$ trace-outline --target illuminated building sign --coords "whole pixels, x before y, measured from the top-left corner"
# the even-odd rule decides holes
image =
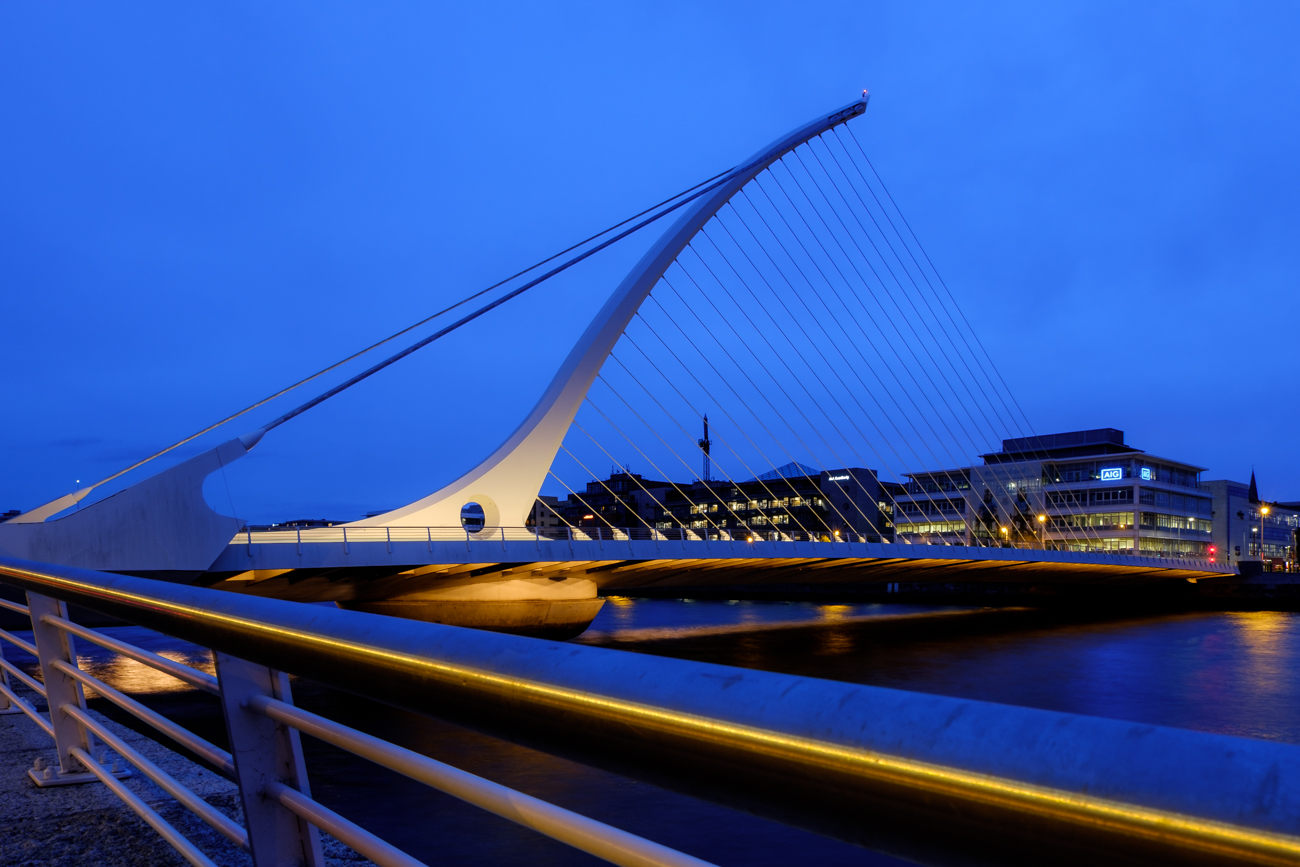
[[[828,475],[827,479],[831,482],[847,481],[851,478],[849,474],[841,474],[839,475]]]
[[[1150,481],[1154,479],[1154,473],[1151,467],[1140,467],[1140,478],[1145,481]]]
[[[1123,471],[1122,467],[1109,467],[1100,469],[1100,479],[1103,481],[1110,481],[1121,480],[1123,476]]]

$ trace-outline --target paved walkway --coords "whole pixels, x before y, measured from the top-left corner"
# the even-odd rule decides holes
[[[7,867],[84,867],[89,864],[110,867],[162,867],[186,863],[158,834],[100,783],[37,788],[26,775],[38,756],[53,766],[56,762],[52,741],[24,714],[0,715],[0,865]],[[127,743],[221,811],[242,822],[237,790],[232,782],[182,758],[151,739],[92,713]],[[252,859],[137,772],[126,784],[219,865],[252,865]],[[371,863],[331,838],[323,837],[327,865],[367,864]]]

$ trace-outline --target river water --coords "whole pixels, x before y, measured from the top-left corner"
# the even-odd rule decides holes
[[[614,599],[578,642],[797,674],[1300,744],[1300,614],[1272,612],[1179,614],[1098,620],[1015,612],[990,618],[958,609],[895,605]],[[903,861],[534,750],[457,725],[350,698],[301,682],[294,693],[299,704],[499,782],[720,864],[897,864]],[[602,863],[316,742],[304,739],[314,796],[423,860],[444,864],[577,865]],[[170,680],[128,662],[113,662],[82,641],[83,665],[128,690],[144,693],[152,705],[207,736],[220,741],[220,717],[209,697],[178,688]],[[133,628],[116,628],[109,633],[210,671],[207,651]]]

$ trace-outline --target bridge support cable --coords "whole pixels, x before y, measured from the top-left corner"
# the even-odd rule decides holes
[[[879,315],[873,315],[862,301],[862,293],[852,291],[855,284],[849,277],[826,243],[822,235],[815,230],[807,215],[796,203],[777,173],[770,170],[767,175],[801,222],[805,231],[839,280],[832,280],[800,238],[800,244],[823,278],[830,295],[839,303],[847,320],[852,322],[875,321],[889,323],[895,340],[885,339],[886,345],[896,348],[894,353],[904,369],[924,374],[934,393],[940,391],[910,342],[905,336],[872,287],[850,259],[840,240],[830,232],[830,227],[822,220],[823,228],[838,246],[842,255],[878,308]],[[900,387],[912,402],[918,415],[923,418],[936,442],[957,445],[957,451],[952,457],[959,465],[965,463],[961,458],[961,440],[953,429],[948,414],[941,412],[931,391],[924,388],[905,389],[900,381]],[[820,219],[809,197],[796,178],[790,175],[793,184],[800,189],[813,213]],[[856,302],[866,320],[858,317],[845,299],[845,294]],[[764,184],[760,183],[755,186],[776,206]],[[918,405],[914,395],[920,393],[929,411]],[[946,438],[933,426],[936,419],[945,430]],[[904,347],[911,356],[911,365],[901,352]],[[776,211],[789,227],[783,208]],[[841,291],[841,284],[848,292]]]
[[[762,461],[770,467],[770,471],[786,485],[795,496],[800,495],[793,483],[780,471],[780,467],[754,439],[750,434],[747,425],[735,417],[727,402],[722,400],[702,382],[689,365],[674,353],[674,359],[703,392],[712,405],[716,405]],[[782,441],[773,434],[760,415],[748,406],[735,385],[734,377],[725,375],[682,327],[681,322],[668,313],[658,298],[652,293],[649,299],[657,306],[715,376],[737,400],[736,410],[746,410],[765,435],[776,445],[784,448]],[[729,450],[761,486],[770,498],[780,500],[766,483],[762,473],[755,472],[736,450],[728,445]],[[685,303],[677,289],[665,275],[661,282],[671,290],[701,326],[703,330],[716,340],[717,335],[711,332],[695,310]],[[753,381],[743,366],[739,364],[721,343],[716,343],[737,371],[753,385]],[[641,316],[641,320],[661,345],[668,349],[670,345],[645,317]],[[832,508],[847,527],[851,525],[839,509],[832,504]],[[785,447],[788,463],[797,464],[793,454]],[[825,518],[818,515],[828,533],[834,532]],[[693,282],[679,259],[676,266]],[[775,416],[784,418],[769,401],[768,404]],[[797,521],[786,506],[791,522]],[[721,320],[730,324],[726,318],[720,316]],[[691,412],[696,412],[692,405]],[[718,437],[725,443],[725,439]]]
[[[632,515],[653,533],[655,528],[640,515],[639,511],[629,504],[613,490],[609,486],[606,482],[599,479],[574,453],[561,443],[560,449],[564,452],[599,484],[622,508]]]
[[[781,500],[751,466],[726,436],[715,432],[714,437],[735,459],[738,464],[760,484],[768,496],[769,502]],[[719,406],[723,415],[746,439],[752,447],[758,448],[737,421],[678,356],[672,355],[673,359],[681,365],[683,370],[701,389],[711,405]],[[747,520],[735,512],[710,481],[702,478],[692,469],[692,474],[728,511],[746,532],[752,532],[753,528]],[[699,410],[673,381],[662,368],[655,366],[671,390],[685,405],[692,417],[700,417]],[[686,430],[680,422],[649,389],[643,380],[636,381],[659,410],[685,434]],[[725,461],[719,461],[714,453],[713,467],[723,474],[730,486],[738,488],[740,484],[731,472],[727,471]],[[812,533],[793,513],[788,506],[777,505],[777,510],[783,510],[789,522],[811,537]],[[629,333],[624,336],[631,347],[653,366],[653,359],[636,341]],[[757,510],[763,526],[779,526],[761,506]],[[666,348],[668,343],[655,331],[649,328],[650,333]],[[821,519],[827,534],[831,533],[830,525]],[[764,460],[775,470],[775,465],[764,455]],[[792,485],[782,477],[795,494],[799,495]],[[626,366],[615,357],[616,362],[626,371]],[[678,460],[689,468],[689,464],[678,456]],[[644,317],[638,313],[638,321],[645,322]]]
[[[999,370],[945,283],[854,132],[850,129],[843,133],[836,129],[830,138],[837,142],[845,155],[845,161],[852,167],[879,210],[936,302],[933,307],[913,277],[912,282],[932,313],[936,309],[944,312],[951,327],[948,332],[959,337],[960,344],[954,343],[954,349],[986,398],[991,393],[1002,406],[997,416],[1013,426],[1012,431],[1027,437],[1033,434],[1032,426]],[[886,199],[898,217],[896,221],[849,151],[845,138],[851,138],[856,150],[870,170]],[[1098,547],[1099,533],[1082,527],[1081,542],[1085,547]],[[882,228],[881,232],[903,268],[911,275]],[[858,188],[840,163],[840,167],[849,185],[860,198]],[[1044,460],[1047,454],[1038,449],[1031,449],[1031,455]],[[936,284],[943,288],[946,299],[940,296]],[[900,221],[906,229],[907,236],[897,227]],[[922,258],[929,267],[929,274],[921,264]],[[828,136],[818,136],[825,145]],[[983,383],[975,373],[983,372]],[[960,347],[965,347],[965,357],[960,354]],[[987,391],[982,387],[985,381],[989,387]]]
[[[819,136],[818,141],[826,151],[844,180],[843,185],[830,181],[848,212],[854,219],[895,283],[912,304],[914,312],[921,318],[915,304],[915,296],[906,292],[900,279],[843,192],[844,187],[850,188],[861,207],[861,212],[867,216],[917,295],[922,294],[913,272],[908,269],[891,240],[853,182],[841,160],[824,136]],[[994,406],[989,394],[976,375],[969,361],[957,351],[957,343],[951,339],[954,335],[964,340],[964,336],[955,328],[947,333],[948,341],[939,341],[930,327],[930,319],[922,319],[927,331],[960,382],[974,384],[979,393],[976,405],[984,416],[987,429],[996,432],[999,428],[987,415],[986,409]],[[825,176],[830,180],[830,173],[825,162],[815,149],[809,148]],[[937,323],[938,317],[928,300],[923,298],[933,320]],[[957,363],[951,358],[954,353],[966,371],[965,379],[959,371]],[[966,385],[970,398],[975,399],[974,389]],[[884,211],[877,197],[876,204]],[[954,351],[951,355],[948,351],[949,345]]]
[[[883,318],[892,325],[898,345],[907,347],[911,360],[911,369],[921,372],[930,390],[921,389],[928,405],[943,420],[949,436],[959,447],[968,446],[978,453],[980,440],[994,429],[981,400],[968,386],[960,390],[939,362],[931,345],[948,361],[958,383],[962,381],[956,365],[952,364],[930,323],[937,317],[927,303],[929,316],[925,315],[887,261],[859,218],[854,218],[898,290],[887,292],[887,283],[858,240],[859,234],[850,230],[802,156],[802,149],[797,149],[779,161],[791,184],[798,190],[826,236],[832,239],[842,259],[871,295]],[[817,235],[776,171],[769,172],[782,194],[804,221],[810,234]],[[871,274],[871,280],[865,275],[823,211],[829,211]],[[952,406],[961,410],[951,414],[951,423],[938,413],[934,397],[946,401],[941,381],[953,399]],[[818,245],[846,286],[854,285],[819,236]],[[794,173],[791,162],[797,162],[824,205],[819,209],[800,177]],[[847,205],[835,181],[826,173],[826,185],[834,187]],[[890,300],[893,311],[887,309],[880,295]],[[910,311],[899,302],[900,295],[907,299]],[[810,142],[808,149],[816,158],[816,151]],[[899,319],[906,327],[907,334],[898,324]],[[878,295],[873,287],[878,285],[882,290]],[[977,413],[985,420],[982,428]]]
[[[854,285],[835,256],[823,240],[823,235],[828,236],[839,250],[840,256],[858,278],[861,284],[870,291],[881,314],[893,327],[896,340],[887,342],[905,345],[912,358],[911,369],[920,371],[936,395],[942,396],[941,380],[955,399],[955,403],[964,411],[966,420],[962,419],[961,414],[954,413],[951,424],[937,410],[929,392],[925,392],[926,402],[942,421],[951,441],[957,444],[959,453],[964,451],[967,446],[979,451],[979,442],[986,434],[972,436],[971,430],[979,431],[994,428],[984,403],[971,387],[958,388],[939,362],[930,346],[935,346],[962,383],[960,372],[944,349],[944,345],[898,277],[861,221],[853,212],[838,183],[824,171],[825,185],[813,173],[800,148],[792,151],[779,161],[790,182],[798,189],[810,211],[820,226],[821,233],[809,223],[807,214],[798,206],[774,165],[768,173],[777,185],[783,197],[799,217],[807,234],[815,240],[817,246],[846,286]],[[886,282],[858,240],[859,236],[866,237],[900,291],[882,293],[891,300],[897,318],[902,319],[911,333],[910,339],[898,326],[873,289],[873,283],[862,271],[841,238],[841,233],[849,238],[877,284],[884,286]],[[836,187],[836,193],[849,209],[862,232],[856,233],[850,229],[826,192],[824,186]],[[819,207],[791,166],[795,161],[799,164],[824,205]],[[912,310],[911,316],[895,297],[895,293],[906,295]],[[769,200],[769,204],[776,206],[761,180],[756,186]],[[808,150],[824,169],[825,165],[810,141]],[[984,469],[984,476],[1000,474],[995,464]],[[824,211],[829,211],[832,218],[840,225],[840,234],[836,232]],[[833,290],[837,289],[837,282],[827,280],[828,284]],[[816,260],[804,245],[806,253],[815,265]],[[916,325],[917,320],[924,327],[924,335]],[[968,520],[972,535],[978,535]],[[934,309],[927,303],[927,307],[932,315]],[[983,417],[985,424],[981,425],[978,416]],[[779,212],[784,220],[784,210],[780,208]],[[871,315],[863,306],[863,312]],[[874,216],[869,216],[876,223]]]
[[[589,393],[586,403],[614,430],[621,436],[656,473],[664,479],[685,502],[694,503],[692,497],[677,484],[624,429],[615,422],[592,400]],[[620,400],[633,416],[647,428],[696,481],[706,481],[703,477],[696,473],[688,462],[668,444],[652,425],[639,413],[634,409],[624,396],[609,386],[603,375],[598,375],[597,381],[612,392]],[[713,487],[706,484],[705,488],[730,512],[730,507],[717,495]],[[702,519],[714,529],[721,529],[706,513]],[[665,508],[667,515],[677,522],[682,529],[687,529],[683,522]],[[617,357],[611,353],[611,359],[622,366]],[[732,511],[732,517],[739,521],[739,516]],[[683,434],[686,434],[685,428],[681,428]]]
[[[842,163],[821,135],[818,141],[839,170],[844,183],[840,183],[831,177],[826,161],[810,143],[809,150],[830,187],[834,189],[845,210],[858,226],[858,232],[852,231],[821,186],[814,181],[826,205],[878,282],[885,282],[857,239],[865,238],[898,291],[882,293],[894,303],[900,319],[910,325],[915,339],[909,343],[923,348],[930,363],[948,386],[957,404],[965,408],[975,430],[995,442],[998,437],[998,426],[989,418],[988,409],[992,405],[987,392],[980,386],[977,393],[968,383],[975,378],[969,364],[962,358],[962,365],[967,370],[964,378],[948,347],[957,348],[952,333],[945,334],[948,340],[941,340],[931,325],[932,321],[942,326],[928,300],[924,298],[929,317],[923,315],[916,302],[920,289],[913,275],[906,267],[879,221],[853,184]],[[861,213],[866,215],[910,282],[914,292],[908,292],[902,281],[844,192],[844,187],[848,187],[859,202]],[[800,153],[796,153],[800,166],[809,178],[814,178],[812,170]],[[931,351],[931,346],[938,352],[954,375],[949,377]],[[897,295],[904,296],[911,308],[911,316],[898,302]],[[985,422],[982,427],[971,411],[973,405]],[[929,342],[915,328],[917,321],[923,326]],[[962,386],[966,393],[962,396],[953,381]]]
[[[877,373],[877,388],[870,387],[860,375],[861,365],[854,364],[848,357],[841,343],[836,341],[818,341],[810,335],[799,316],[793,311],[723,220],[719,219],[717,223],[762,282],[785,318],[785,325],[777,323],[771,307],[754,296],[757,308],[767,310],[775,331],[786,337],[796,358],[805,358],[792,339],[789,325],[793,325],[838,383],[842,391],[850,397],[897,461],[894,465],[882,455],[874,440],[865,435],[826,383],[824,376],[812,375],[812,379],[826,386],[827,393],[840,409],[881,466],[888,468],[902,468],[904,462],[894,443],[902,441],[910,444],[923,438],[918,436],[914,439],[904,436],[894,420],[900,413],[890,413],[881,403],[877,393],[890,394]],[[787,288],[791,297],[798,299],[806,313],[815,316],[803,293],[798,291],[789,276],[778,264],[736,208],[734,202],[728,203],[728,209],[768,261]],[[868,395],[881,416],[893,424],[895,434],[892,438],[882,431],[876,419],[860,401],[859,392]],[[841,364],[837,366],[829,360],[821,347],[826,342],[839,354]],[[853,388],[845,381],[841,371],[848,371],[857,379],[860,389]],[[882,493],[895,509],[899,505],[894,497],[882,487]],[[807,387],[805,378],[795,378],[806,391]],[[837,427],[827,412],[826,417],[831,427]],[[705,232],[705,237],[721,252],[711,237]],[[781,240],[769,231],[769,232],[780,246]],[[804,274],[806,285],[813,286]],[[846,342],[853,343],[850,337]]]
[[[1031,431],[1029,422],[1002,375],[931,260],[928,254],[853,131],[849,130],[845,135],[852,139],[858,152],[871,171],[881,189],[906,229],[911,241],[908,242],[864,175],[858,170],[865,188],[869,190],[921,276],[939,303],[939,309],[958,312],[956,318],[949,311],[949,320],[962,339],[974,363],[973,369],[982,371],[992,390],[1002,400],[1008,419],[1018,419]],[[917,259],[913,247],[917,249],[947,296],[946,304],[941,300],[929,275]],[[836,137],[848,156],[848,149],[838,131]],[[982,360],[977,357],[973,347],[979,347]],[[997,378],[1000,388],[994,384],[993,375]],[[849,159],[850,164],[857,166],[856,161]],[[959,326],[958,317],[964,328]]]
[[[723,415],[774,472],[777,466],[759,448],[725,404],[717,398],[679,356],[670,352],[670,357],[679,365],[690,380],[694,382],[710,405],[718,407]],[[632,335],[626,334],[627,343],[657,370],[671,391],[684,405],[688,413],[695,418],[701,417],[701,411],[667,373],[635,339]],[[755,470],[728,437],[715,430],[713,436],[731,455],[744,471],[760,484],[770,501],[781,501],[762,478],[762,473]],[[672,423],[685,433],[684,426],[649,389],[643,380],[637,382],[655,405]],[[740,484],[735,477],[736,473],[727,471],[727,462],[718,460],[713,453],[713,467],[724,475],[729,485],[738,488]],[[788,507],[778,505],[776,509],[784,511],[788,521],[810,535],[815,531],[805,527]],[[666,350],[668,346],[662,335],[648,325],[644,316],[638,313],[637,319]],[[715,487],[692,470],[692,474],[721,502],[726,503]],[[727,505],[727,509],[746,531],[753,530],[748,522]],[[775,525],[767,511],[760,507],[758,511],[763,525]],[[821,516],[817,516],[828,534],[832,528]],[[783,478],[792,491],[798,494],[788,480]],[[619,361],[620,366],[627,370],[623,362]],[[712,363],[702,355],[706,363]],[[651,296],[655,304],[660,303]]]
[[[635,475],[629,472],[626,474],[654,504],[663,515],[677,522],[679,529],[686,530],[686,525],[657,497]],[[614,456],[594,437],[574,419],[574,428],[581,432],[595,446],[612,461],[616,461]],[[635,509],[628,509],[634,512],[639,520],[655,533],[656,528],[647,523]],[[603,417],[608,418],[592,401],[589,393],[587,403]],[[719,528],[705,515],[706,519],[715,529]]]
[[[843,337],[842,343],[830,341],[835,346],[848,345],[858,357],[859,363],[851,362],[844,350],[840,350],[846,369],[852,371],[864,390],[875,399],[878,393],[892,398],[894,408],[892,412],[881,407],[883,414],[893,423],[901,441],[907,444],[919,461],[925,460],[917,450],[915,443],[922,443],[934,462],[944,467],[965,462],[953,454],[949,445],[922,411],[911,390],[900,375],[900,368],[906,369],[897,350],[893,350],[894,362],[890,362],[880,350],[881,343],[892,349],[891,344],[868,333],[862,323],[876,320],[868,314],[865,320],[855,315],[839,295],[826,272],[813,256],[806,243],[760,181],[752,185],[762,196],[785,230],[794,246],[799,249],[818,277],[810,275],[794,252],[753,199],[743,190],[741,196],[798,274],[811,295],[820,302],[826,319]],[[837,315],[826,298],[827,294],[835,295],[846,315]],[[958,480],[946,469],[939,471],[954,490],[959,489]],[[859,372],[864,369],[870,371],[876,379],[876,388],[869,386]],[[893,420],[901,417],[912,431],[910,436],[902,432]],[[861,350],[862,342],[870,347],[876,358],[874,365]],[[844,324],[846,320],[856,326],[860,339],[854,339]],[[930,430],[930,436],[923,435],[916,424],[919,416]],[[773,263],[786,282],[794,289],[793,282],[772,258]],[[758,241],[748,222],[736,211],[742,225]],[[903,475],[906,466],[887,466],[891,470]],[[805,301],[804,308],[815,318],[816,312]],[[936,447],[947,454],[946,459],[935,452]],[[911,407],[904,406],[899,395],[906,398]],[[803,298],[803,292],[793,291],[794,297]],[[935,501],[924,492],[933,506]],[[760,242],[759,249],[767,249]]]
[[[865,368],[875,374],[879,390],[894,397],[895,411],[892,415],[906,419],[914,441],[924,443],[932,461],[942,465],[964,462],[962,451],[952,452],[951,438],[945,439],[934,425],[934,420],[939,414],[931,403],[932,414],[926,415],[900,371],[907,372],[909,367],[897,348],[901,340],[891,342],[882,334],[873,336],[866,329],[863,323],[889,319],[882,307],[881,316],[871,314],[853,292],[863,315],[857,315],[845,300],[843,294],[761,181],[754,186],[776,215],[794,243],[817,275],[816,279],[810,276],[791,249],[782,240],[752,198],[746,197],[747,202],[790,261],[824,309],[827,321],[833,323],[848,345],[853,348],[861,364],[857,366],[846,360],[851,370]],[[878,363],[874,364],[862,353],[859,343],[864,343],[871,347]],[[856,340],[849,334],[846,322],[854,324],[861,340]],[[918,417],[930,431],[928,437],[917,428]],[[892,351],[893,360],[887,359],[880,349],[882,344]],[[838,302],[843,315],[832,309],[828,296]],[[944,469],[943,475],[955,485],[957,480]],[[820,239],[814,238],[825,255],[830,257]],[[904,406],[897,395],[905,397],[911,406]],[[811,225],[803,220],[804,226],[811,236]],[[889,374],[888,381],[880,372],[883,368]],[[845,286],[852,287],[840,272]],[[936,453],[936,448],[946,452],[943,456]],[[786,195],[787,201],[793,206],[793,199]]]
[[[949,387],[957,404],[965,408],[974,430],[996,441],[999,428],[988,415],[993,404],[988,392],[979,381],[969,363],[957,350],[958,343],[953,337],[965,339],[958,328],[945,329],[935,309],[904,262],[875,215],[857,190],[839,158],[828,145],[823,135],[816,140],[834,161],[845,183],[840,184],[832,177],[825,161],[811,141],[808,149],[830,186],[835,190],[845,209],[858,225],[860,232],[855,233],[850,230],[821,186],[814,181],[826,204],[826,208],[836,217],[845,233],[852,241],[877,280],[883,280],[858,242],[858,237],[865,237],[896,287],[911,307],[911,316],[895,302],[902,320],[908,323],[917,339],[915,344],[924,348],[931,363]],[[915,291],[908,292],[901,279],[843,192],[845,186],[852,190],[861,207]],[[935,348],[954,374],[949,378],[930,351],[930,345]],[[805,174],[813,178],[812,170],[798,149],[791,153],[799,162]],[[945,341],[935,334],[932,322],[944,330],[949,339]],[[920,323],[929,338],[928,342],[917,331],[914,323]],[[917,297],[926,305],[924,314],[917,304]],[[1067,527],[1067,532],[1078,542],[1079,536]],[[977,411],[984,421],[982,426],[972,409]],[[963,374],[954,355],[959,359],[965,370]],[[962,386],[965,395],[960,394],[955,384]],[[894,300],[894,293],[885,292],[886,296]],[[884,208],[876,196],[877,207]]]
[[[558,511],[539,495],[536,499],[536,503],[540,504],[546,508],[570,530],[575,529],[575,527],[562,513]]]
[[[853,466],[826,437],[826,430],[838,432],[854,461],[862,464],[860,452],[853,446],[848,432],[841,427],[808,387],[806,378],[796,374],[787,357],[770,340],[769,329],[784,335],[796,358],[800,357],[799,349],[791,339],[789,330],[776,320],[769,305],[765,304],[708,233],[708,224],[698,234],[710,245],[754,302],[754,309],[766,312],[772,329],[760,327],[750,314],[748,305],[734,295],[693,243],[689,248],[717,286],[722,289],[774,358],[813,403],[828,423],[823,425],[813,423],[799,402],[791,400],[790,404],[800,418],[826,447],[836,465],[847,468]],[[748,350],[755,363],[755,369],[768,372],[775,390],[786,390],[771,365],[760,358],[752,341],[746,340],[735,330],[729,317],[723,319]],[[800,447],[810,454],[816,453],[790,422],[789,416],[777,411],[768,398],[769,391],[751,382],[773,411],[774,417],[782,419]],[[867,438],[829,387],[827,393],[859,438],[866,443]],[[881,530],[852,498],[849,502],[875,534],[881,535]],[[850,479],[857,485],[860,492],[875,501],[878,497],[868,490],[860,478],[850,473]],[[680,261],[679,265],[697,291],[707,299],[708,295]],[[828,364],[829,371],[839,379],[839,370]],[[807,336],[802,324],[791,317],[792,322]],[[808,343],[815,351],[820,352],[815,341],[809,338]],[[725,224],[719,219],[714,220],[725,230]],[[812,379],[825,379],[814,373]],[[760,279],[767,280],[759,273]]]
[[[582,505],[593,518],[604,522],[606,526],[613,530],[617,529],[614,525],[600,510],[593,507],[579,494],[562,479],[552,471],[548,471],[549,476],[562,485],[569,494]],[[579,529],[574,527],[570,525],[572,529]]]
[[[956,305],[951,292],[944,281],[872,162],[866,155],[859,141],[853,136],[857,149],[870,169],[878,184],[906,229],[914,245],[934,276],[934,282],[921,266],[910,246],[907,247],[910,257],[938,302],[939,309],[947,310],[956,331],[961,334],[971,356],[976,357],[970,343],[979,349],[984,359],[983,364],[976,362],[976,367],[985,371],[985,375],[1002,401],[1008,419],[1018,426],[1021,436],[1033,435],[1033,428],[1019,403],[960,307]],[[882,204],[882,210],[900,240],[904,240],[892,218]],[[1102,550],[1099,543],[1100,531],[1091,531],[1092,548]],[[949,303],[944,303],[934,286],[935,281],[944,291]],[[1033,453],[1040,459],[1047,457],[1043,451],[1034,449]],[[990,372],[996,377],[1002,388],[993,385]],[[954,309],[961,322],[959,326],[952,313]]]
[[[627,409],[693,477],[695,482],[707,482],[659,433],[656,427],[634,408],[622,392],[609,384],[602,373],[598,379]],[[605,419],[641,456],[681,496],[684,502],[696,504],[690,494],[682,489],[627,433],[594,404],[588,395],[587,404]],[[737,521],[737,526],[747,529],[744,521],[721,496],[714,484],[704,484],[704,489]],[[676,418],[669,417],[683,434],[685,441],[689,441],[689,434]],[[630,374],[626,367],[616,354],[611,353],[610,359]],[[702,519],[714,529],[722,530],[706,513]],[[722,467],[718,466],[730,484],[734,482]],[[648,389],[647,394],[663,409]],[[726,445],[725,440],[720,437],[719,441]]]
[[[764,402],[772,413],[772,417],[781,419],[796,441],[796,445],[810,455],[817,454],[790,422],[790,416],[778,410],[771,400],[769,390],[756,383],[746,367],[736,360],[714,333],[710,332],[717,345],[736,368],[740,370],[755,392]],[[721,311],[692,275],[690,271],[679,258],[677,266],[701,295],[707,300],[741,345],[745,346],[755,363],[754,369],[763,370],[768,368],[759,357],[752,342],[745,339],[734,326],[732,319],[723,315]],[[737,310],[751,326],[755,325],[744,304],[737,301],[726,286],[711,269],[692,244],[688,248],[697,258],[717,284],[728,296]],[[811,424],[803,410],[796,402],[791,401],[791,405],[795,410],[816,433],[831,453],[835,463],[847,467],[852,466],[841,459],[824,435],[822,426]],[[754,418],[773,443],[781,443],[780,439],[774,435],[766,423],[762,422],[762,414],[755,412],[733,388],[732,390],[743,406]],[[795,380],[799,381],[781,354],[776,350],[763,330],[754,326],[754,331],[769,349],[774,357],[780,360]],[[854,504],[863,519],[875,534],[880,535],[880,530],[862,510]],[[662,282],[672,290],[677,297],[685,303],[677,289],[665,276]],[[846,527],[852,525],[837,507],[833,507],[838,517],[845,522]],[[773,376],[773,384],[777,389],[781,389],[781,384]],[[704,325],[690,305],[686,305],[696,317],[700,324]],[[795,463],[794,456],[787,448],[787,456]],[[864,493],[868,493],[862,483],[858,480],[859,485]],[[780,474],[779,469],[773,462],[773,470]],[[783,477],[784,481],[793,489],[793,484]],[[724,378],[724,382],[731,386],[731,379]]]

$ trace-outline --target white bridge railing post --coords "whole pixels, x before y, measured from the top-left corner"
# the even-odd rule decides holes
[[[288,675],[221,652],[213,653],[235,769],[253,860],[260,867],[287,864],[323,867],[324,859],[318,830],[310,823],[300,818],[270,793],[271,784],[280,783],[310,796],[298,731],[250,709],[247,704],[255,696],[264,695],[292,704]]]
[[[28,592],[27,599],[39,664],[46,691],[46,700],[58,758],[57,774],[52,768],[32,768],[28,773],[33,782],[40,787],[98,781],[96,777],[87,770],[72,752],[79,749],[90,755],[94,755],[94,742],[89,732],[77,721],[60,710],[65,704],[86,710],[83,686],[72,677],[57,668],[55,662],[62,661],[73,667],[77,664],[73,637],[63,630],[42,621],[46,615],[67,619],[66,603],[53,598]]]
[[[6,693],[0,690],[0,715],[22,713],[21,709],[15,705],[11,703]],[[0,686],[3,686],[6,690],[11,689],[8,672],[0,665]],[[4,660],[4,650],[5,642],[0,641],[0,660]]]

